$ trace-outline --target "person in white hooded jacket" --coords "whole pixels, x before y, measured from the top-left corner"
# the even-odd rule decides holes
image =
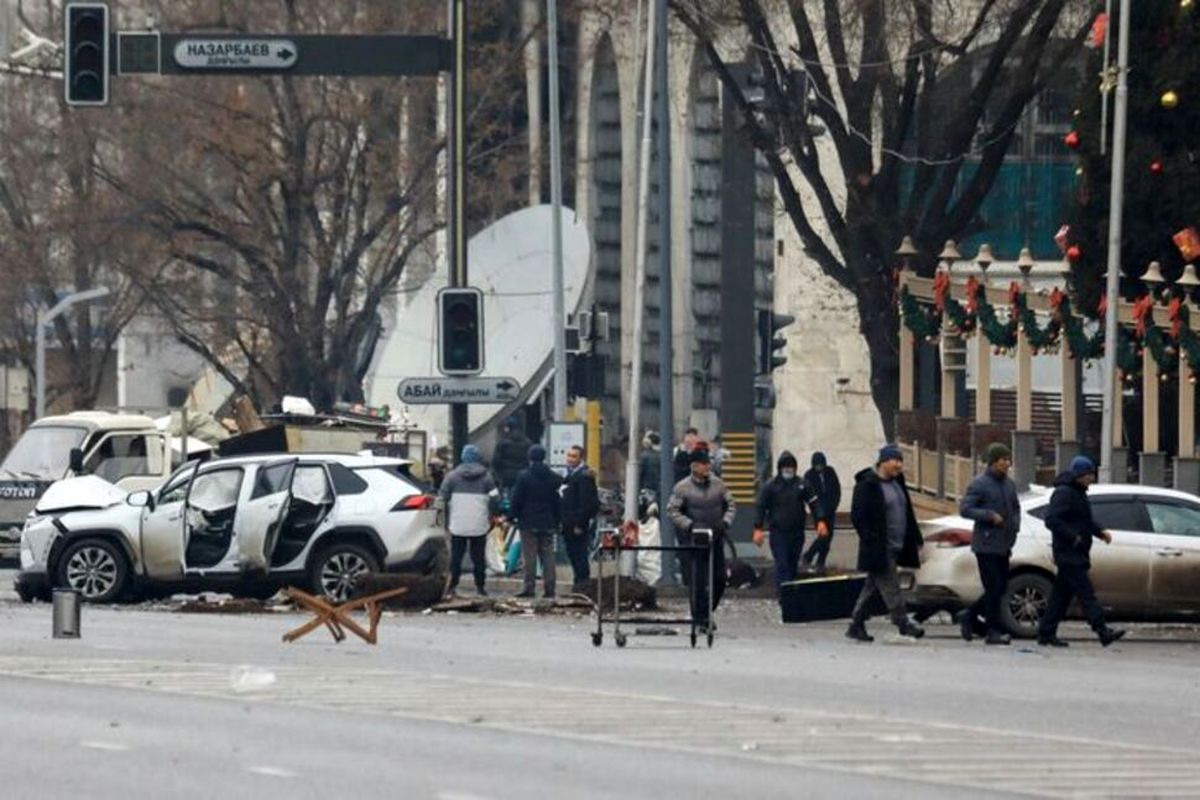
[[[492,517],[499,499],[499,494],[495,481],[483,463],[481,453],[477,447],[468,444],[462,450],[460,464],[445,477],[439,492],[439,500],[447,510],[447,527],[451,534],[450,580],[448,592],[454,594],[461,576],[462,558],[469,548],[472,561],[475,583],[479,596],[486,596],[486,550]]]

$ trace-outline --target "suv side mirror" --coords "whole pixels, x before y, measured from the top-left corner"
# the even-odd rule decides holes
[[[77,476],[82,475],[84,468],[84,455],[82,449],[78,448],[72,448],[70,452],[70,458],[69,462],[70,470]]]
[[[134,507],[145,508],[153,511],[155,507],[155,503],[153,493],[146,490],[130,493],[125,500],[127,504]]]

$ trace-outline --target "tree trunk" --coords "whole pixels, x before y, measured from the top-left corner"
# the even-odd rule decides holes
[[[895,414],[898,408],[899,388],[899,314],[890,282],[876,281],[872,285],[864,286],[857,296],[861,332],[867,344],[871,371],[870,384],[872,398],[880,414],[885,437],[891,442],[895,434]]]

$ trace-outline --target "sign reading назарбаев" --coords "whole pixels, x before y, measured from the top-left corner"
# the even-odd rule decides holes
[[[194,69],[288,69],[296,63],[298,50],[294,42],[283,39],[239,39],[198,38],[180,40],[174,48],[174,59],[180,67]]]

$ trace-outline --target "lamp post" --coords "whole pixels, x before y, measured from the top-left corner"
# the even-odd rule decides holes
[[[36,418],[41,418],[45,412],[45,389],[46,385],[45,350],[45,327],[70,307],[78,303],[92,301],[106,296],[111,292],[106,286],[73,293],[65,297],[47,311],[38,311],[36,321]]]
[[[1140,482],[1144,485],[1162,486],[1165,478],[1166,454],[1160,451],[1160,417],[1161,391],[1160,372],[1151,347],[1147,345],[1143,348],[1142,425],[1143,442],[1140,457]],[[1159,262],[1151,261],[1141,279],[1145,285],[1148,297],[1152,304],[1147,312],[1153,319],[1154,309],[1153,304],[1157,303],[1161,287],[1165,283]]]
[[[962,338],[953,330],[949,315],[943,315],[940,343],[941,377],[941,417],[946,418],[957,418],[965,406],[965,385],[966,353]],[[947,240],[939,256],[939,272],[944,272],[949,281],[955,261],[961,260],[962,256],[953,240]],[[951,288],[947,286],[947,293],[951,293]]]
[[[899,352],[900,388],[898,410],[904,412],[913,411],[915,399],[915,338],[902,319],[899,322]],[[901,259],[901,273],[910,273],[911,259],[918,255],[911,236],[905,235],[894,254]]]

